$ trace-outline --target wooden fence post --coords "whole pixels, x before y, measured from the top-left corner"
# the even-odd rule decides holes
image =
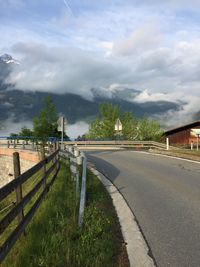
[[[19,153],[18,152],[14,152],[13,155],[13,159],[14,175],[15,180],[16,178],[21,174],[20,163]],[[19,204],[22,200],[22,186],[20,185],[15,189],[16,195],[16,204]],[[24,217],[24,213],[22,209],[18,215],[18,224],[20,224],[20,223],[23,219]]]

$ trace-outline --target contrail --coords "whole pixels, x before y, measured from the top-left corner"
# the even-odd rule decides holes
[[[73,14],[72,10],[70,6],[66,0],[63,0],[64,3],[68,11],[73,15]]]

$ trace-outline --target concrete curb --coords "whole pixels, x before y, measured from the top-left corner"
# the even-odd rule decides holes
[[[94,166],[89,165],[88,167],[98,178],[103,184],[106,188],[111,197],[118,216],[122,231],[124,241],[127,245],[127,251],[130,264],[131,267],[155,267],[154,263],[152,258],[148,255],[149,251],[148,247],[140,231],[135,219],[134,215],[121,194],[112,182],[109,180],[102,174],[93,167]]]

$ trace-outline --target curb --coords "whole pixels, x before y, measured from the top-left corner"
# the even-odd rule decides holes
[[[98,177],[98,178],[103,184],[112,198],[113,204],[117,213],[121,227],[123,237],[126,244],[127,252],[130,264],[130,267],[155,267],[153,259],[148,255],[149,249],[140,231],[135,218],[131,210],[127,204],[125,200],[119,191],[111,181],[104,176],[104,175],[94,168],[94,165],[89,165],[88,167],[92,172],[92,173]]]

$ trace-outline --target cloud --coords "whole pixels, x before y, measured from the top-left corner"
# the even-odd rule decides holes
[[[149,90],[154,93],[177,92],[183,92],[187,95],[195,95],[200,96],[200,77],[199,73],[200,65],[200,39],[193,39],[193,40],[175,43],[173,47],[151,47],[146,50],[144,49],[142,54],[137,52],[127,57],[112,55],[104,57],[95,53],[76,48],[60,46],[52,47],[43,44],[31,43],[19,43],[13,46],[13,51],[21,56],[21,64],[14,67],[12,72],[7,81],[7,82],[15,84],[15,87],[22,90],[51,92],[60,94],[68,92],[77,94],[90,99],[91,97],[91,88],[106,88],[109,92],[109,86],[113,84],[127,84],[133,88],[141,90]]]
[[[13,69],[8,81],[14,83],[16,87],[22,90],[52,92],[61,94],[66,92],[78,94],[89,99],[92,99],[91,88],[100,88],[104,95],[110,96],[112,84],[126,84],[130,87],[144,91],[137,98],[138,102],[149,100],[164,99],[177,102],[178,98],[186,100],[189,106],[184,106],[185,110],[179,111],[190,114],[199,108],[197,104],[193,105],[195,97],[200,98],[200,60],[199,11],[200,4],[199,0],[171,0],[167,1],[151,0],[108,0],[96,1],[88,0],[84,1],[76,0],[67,0],[74,15],[70,17],[62,1],[16,0],[0,1],[0,32],[1,38],[0,52],[12,52],[17,59],[18,56],[22,64]],[[22,43],[17,43],[19,39]]]
[[[134,97],[133,101],[139,103],[154,102],[163,101],[167,101],[177,103],[179,103],[182,96],[182,94],[178,93],[171,94],[163,93],[152,93],[147,90],[144,90],[135,97]]]
[[[89,124],[83,121],[79,121],[79,122],[74,123],[76,124],[68,125],[67,128],[66,133],[69,137],[73,139],[78,137],[79,134],[80,136],[88,132],[89,126]]]
[[[22,90],[51,92],[58,93],[65,93],[67,92],[79,94],[87,98],[91,96],[90,89],[94,86],[105,86],[113,82],[113,77],[118,76],[123,72],[123,68],[119,66],[118,68],[113,62],[97,56],[95,54],[86,52],[81,50],[68,47],[48,47],[44,45],[29,43],[31,44],[18,43],[13,47],[14,51],[21,55],[22,57],[20,61],[21,63],[18,67],[14,67],[12,72],[7,81],[9,83],[15,84],[15,87]]]
[[[158,47],[161,41],[161,35],[159,30],[157,26],[151,23],[152,24],[144,25],[143,27],[139,28],[126,38],[120,41],[115,42],[112,49],[114,54],[124,56],[129,56],[134,54],[143,53],[146,51],[150,50],[150,49]]]

